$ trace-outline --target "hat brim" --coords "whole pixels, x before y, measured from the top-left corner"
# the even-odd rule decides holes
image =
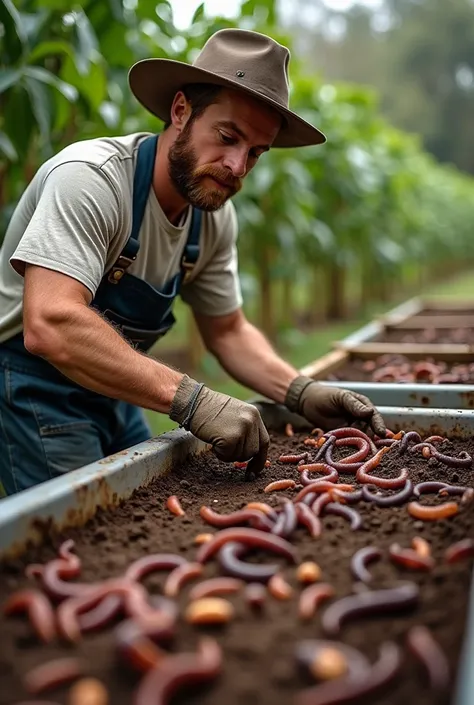
[[[189,64],[169,59],[152,58],[139,61],[131,67],[128,78],[130,87],[137,100],[149,111],[165,122],[169,120],[172,103],[175,95],[185,84],[200,83],[206,83],[228,87],[245,92],[273,108],[283,117],[283,124],[272,146],[277,147],[300,147],[321,144],[326,142],[326,137],[322,132],[300,117],[295,113],[257,91],[231,79],[222,77],[214,73]]]

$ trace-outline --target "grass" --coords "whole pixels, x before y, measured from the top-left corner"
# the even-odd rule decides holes
[[[377,315],[391,308],[388,304],[374,304],[365,316],[349,321],[326,325],[308,333],[297,331],[291,332],[291,340],[278,352],[298,369],[327,353],[331,348],[333,341],[343,338],[363,325]],[[241,399],[248,399],[255,393],[251,390],[242,386],[223,372],[219,366],[211,356],[205,355],[203,363],[203,371],[199,378],[214,389]],[[419,292],[419,295],[446,298],[474,298],[474,272],[468,272],[449,281],[430,285]],[[166,415],[147,411],[147,415],[153,434],[157,435],[177,427]],[[170,342],[175,345],[179,343],[184,344],[185,340],[184,326],[175,326],[177,330],[170,333]],[[401,297],[400,302],[405,299]]]

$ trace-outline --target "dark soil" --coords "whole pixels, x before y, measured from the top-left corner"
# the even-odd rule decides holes
[[[352,532],[343,518],[328,516],[323,519],[324,529],[320,539],[311,539],[305,529],[299,527],[292,536],[300,560],[315,560],[322,568],[322,580],[335,586],[336,599],[352,593],[354,585],[349,566],[351,556],[362,546],[375,545],[385,550],[394,540],[407,548],[416,534],[430,541],[436,565],[431,573],[405,570],[392,564],[386,556],[371,567],[374,589],[393,586],[399,580],[412,580],[421,587],[419,606],[408,614],[357,619],[342,629],[341,640],[362,650],[373,661],[383,640],[394,639],[405,651],[402,671],[387,693],[363,702],[381,705],[448,705],[449,695],[429,692],[422,669],[407,652],[404,641],[408,627],[418,624],[428,625],[446,654],[455,677],[466,620],[472,565],[470,559],[450,566],[443,559],[444,550],[454,542],[474,534],[474,511],[468,504],[453,518],[430,523],[411,519],[406,507],[384,508],[361,502],[356,506],[363,518],[363,528]],[[93,581],[120,575],[128,564],[144,554],[175,551],[192,559],[197,551],[192,541],[198,532],[213,531],[198,515],[203,503],[222,513],[234,511],[253,499],[277,505],[283,495],[291,498],[297,490],[264,495],[263,488],[272,480],[287,477],[298,478],[296,467],[276,462],[280,453],[305,449],[301,435],[290,438],[274,436],[270,456],[273,464],[256,481],[244,482],[243,472],[217,461],[211,454],[191,459],[168,476],[140,490],[113,512],[100,512],[84,528],[67,530],[39,549],[30,549],[23,559],[2,565],[0,577],[0,600],[30,583],[22,575],[29,562],[45,562],[55,556],[55,550],[64,538],[73,538],[84,566],[80,580]],[[218,639],[226,656],[223,674],[212,686],[176,697],[174,705],[284,705],[292,703],[297,692],[308,683],[296,667],[293,654],[298,640],[324,636],[319,622],[324,605],[310,623],[300,624],[297,614],[297,600],[301,590],[295,578],[295,568],[282,562],[283,573],[294,588],[294,597],[285,603],[268,597],[263,616],[253,615],[240,595],[229,597],[236,609],[236,618],[226,626],[205,630],[190,626],[180,619],[173,651],[193,649],[198,633],[210,632]],[[80,655],[88,665],[88,674],[103,679],[110,693],[110,705],[131,705],[138,676],[121,662],[115,651],[112,628],[85,637],[80,646],[68,647],[59,643],[40,647],[24,617],[0,618],[0,705],[28,700],[22,686],[22,677],[33,667],[63,655]],[[396,452],[384,456],[378,475],[396,475],[401,467],[407,467],[414,483],[434,478],[474,486],[472,470],[456,470],[411,453],[400,458]],[[177,519],[164,507],[167,496],[178,494],[187,516]],[[474,442],[446,441],[442,451],[456,455],[461,449],[474,452]],[[164,578],[160,572],[145,580],[150,593],[159,592]],[[67,687],[53,692],[50,698],[61,705],[67,704]],[[215,561],[206,566],[204,578],[217,574]],[[190,585],[184,588],[178,602],[183,609],[186,604]],[[422,498],[427,504],[441,500],[429,495]],[[341,481],[355,481],[352,475],[341,475]],[[257,553],[259,560],[268,561],[268,555]]]
[[[360,382],[396,382],[413,384],[418,382],[424,384],[433,382],[463,384],[474,384],[474,363],[465,361],[455,362],[447,362],[426,358],[427,363],[436,365],[441,376],[439,379],[435,379],[429,374],[416,378],[416,371],[422,361],[418,360],[412,360],[401,354],[388,353],[369,359],[354,358],[349,360],[346,364],[327,374],[325,379],[329,381],[334,380],[344,381],[348,380]],[[383,368],[391,375],[383,379],[377,378]]]

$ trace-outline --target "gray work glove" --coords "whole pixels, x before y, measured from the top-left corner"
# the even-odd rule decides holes
[[[201,440],[212,445],[215,455],[223,461],[249,461],[247,468],[247,476],[251,473],[259,474],[265,465],[269,444],[269,436],[258,410],[252,405],[227,395],[212,390],[185,375],[177,390],[172,402],[169,417]]]
[[[285,399],[285,404],[290,411],[295,412],[302,416],[315,426],[327,431],[359,421],[366,421],[378,436],[384,438],[386,434],[386,428],[380,413],[366,396],[358,393],[336,387],[324,386],[308,377],[300,376],[293,380],[288,389]]]

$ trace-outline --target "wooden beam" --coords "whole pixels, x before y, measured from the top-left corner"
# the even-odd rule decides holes
[[[352,359],[356,357],[364,359],[369,359],[379,355],[390,354],[397,354],[404,355],[411,359],[423,359],[429,357],[449,361],[474,361],[474,346],[462,344],[417,344],[395,343],[372,343],[368,342],[353,347],[349,350]]]
[[[451,315],[424,315],[414,316],[404,321],[398,322],[394,324],[387,324],[387,328],[395,328],[399,330],[432,329],[445,329],[468,328],[474,328],[474,312],[470,315],[452,313]]]
[[[317,379],[323,379],[326,375],[344,365],[349,359],[349,353],[344,350],[336,350],[328,353],[315,361],[311,362],[300,370],[300,374]]]

